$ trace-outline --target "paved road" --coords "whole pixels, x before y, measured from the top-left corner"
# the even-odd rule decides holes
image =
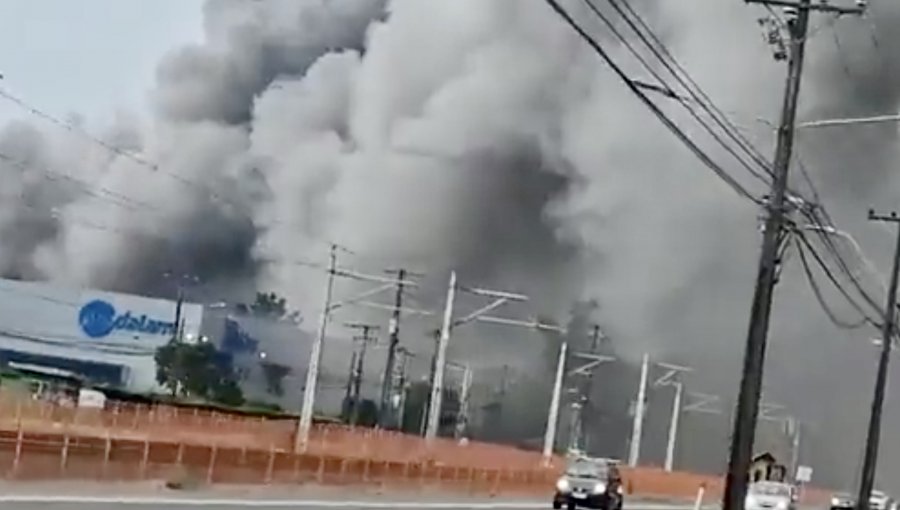
[[[250,508],[265,510],[282,510],[286,508],[358,510],[383,509],[429,510],[532,510],[550,508],[549,502],[531,501],[471,501],[459,502],[430,500],[426,502],[377,500],[369,501],[364,500],[343,502],[338,501],[301,499],[296,500],[183,498],[151,498],[35,496],[0,496],[0,507],[4,510],[234,510]],[[626,510],[688,510],[691,506],[653,503],[634,503],[626,506]]]

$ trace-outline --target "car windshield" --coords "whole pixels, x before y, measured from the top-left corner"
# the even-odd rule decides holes
[[[566,473],[569,476],[581,478],[588,478],[601,479],[606,478],[607,470],[605,465],[595,462],[584,460],[579,460],[569,464]]]
[[[789,486],[781,484],[761,483],[751,485],[750,490],[751,493],[756,495],[777,496],[790,497],[791,491]]]

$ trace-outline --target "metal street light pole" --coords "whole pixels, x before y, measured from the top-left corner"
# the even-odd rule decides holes
[[[359,273],[337,268],[337,252],[340,246],[331,242],[329,253],[329,262],[324,304],[320,317],[316,335],[311,348],[304,389],[300,417],[298,421],[294,442],[294,452],[301,452],[306,450],[311,429],[319,374],[328,324],[333,313],[340,308],[357,303],[367,298],[378,294],[394,287],[398,282],[393,279]],[[338,276],[380,285],[348,299],[338,302],[332,302],[334,290],[335,280]],[[416,282],[406,282],[400,281],[406,286],[416,286]]]
[[[549,463],[552,453],[553,445],[555,440],[559,409],[565,369],[568,344],[564,341],[560,346],[560,348],[556,372],[546,428],[543,449],[543,458],[545,463]]]
[[[683,387],[683,383],[676,382],[672,384],[675,388],[675,394],[673,400],[668,437],[664,469],[670,472],[673,470],[675,447],[677,438],[679,421],[681,410],[681,404]]]
[[[634,415],[628,461],[628,465],[632,467],[636,467],[638,463],[640,451],[640,446],[646,401],[646,395],[649,372],[649,354],[645,353],[642,358],[641,371],[638,391],[634,409]]]
[[[678,427],[681,410],[681,405],[683,386],[681,379],[682,374],[688,372],[693,372],[692,368],[688,367],[659,362],[655,362],[656,365],[667,371],[653,383],[653,387],[658,387],[671,386],[675,387],[675,393],[673,399],[671,416],[668,433],[668,437],[665,462],[664,466],[666,471],[672,471],[674,460],[675,448],[677,437]]]
[[[435,359],[435,367],[431,390],[430,403],[427,418],[425,433],[426,440],[431,441],[436,438],[440,421],[440,415],[443,393],[444,369],[447,349],[453,317],[453,311],[455,296],[457,288],[457,279],[456,272],[452,271],[450,276],[441,331],[439,337]]]
[[[456,272],[452,270],[449,284],[446,304],[434,359],[434,366],[425,434],[426,440],[430,442],[437,436],[440,420],[440,416],[443,393],[443,383],[446,360],[446,352],[452,331],[463,325],[474,321],[487,322],[511,325],[526,325],[534,328],[541,329],[543,325],[483,315],[512,301],[524,302],[528,300],[527,296],[515,293],[458,285]],[[457,291],[494,299],[490,303],[458,319],[453,319],[454,309],[454,302]]]
[[[331,244],[329,255],[329,264],[324,303],[320,318],[316,337],[313,343],[309,359],[300,416],[295,434],[294,453],[304,452],[306,448],[312,423],[315,395],[324,342],[332,305],[331,301],[333,292],[337,260],[337,245]]]
[[[590,353],[582,352],[573,352],[572,357],[583,363],[568,372],[567,376],[580,376],[584,379],[580,388],[574,389],[578,396],[578,401],[573,404],[572,429],[570,436],[569,450],[587,451],[585,424],[585,409],[589,403],[594,373],[599,365],[606,362],[615,361],[615,357],[597,354],[596,351],[599,346],[599,327],[594,327],[595,346]]]

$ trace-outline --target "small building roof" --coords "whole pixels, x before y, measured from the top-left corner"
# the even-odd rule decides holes
[[[758,454],[752,458],[752,463],[761,462],[766,462],[773,463],[778,462],[774,455],[769,452],[763,452]]]

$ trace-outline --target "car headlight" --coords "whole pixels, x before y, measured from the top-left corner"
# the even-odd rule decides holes
[[[603,482],[595,484],[593,491],[596,494],[601,494],[606,491],[606,486]]]
[[[747,495],[745,499],[745,506],[751,507],[756,506],[756,501],[753,495]]]
[[[787,501],[780,501],[776,504],[776,508],[780,510],[786,510],[788,507],[789,506]]]
[[[837,498],[831,498],[831,505],[834,506],[839,506],[841,503],[841,501]]]
[[[561,478],[557,481],[556,486],[556,488],[561,492],[567,492],[571,486],[566,478]]]

